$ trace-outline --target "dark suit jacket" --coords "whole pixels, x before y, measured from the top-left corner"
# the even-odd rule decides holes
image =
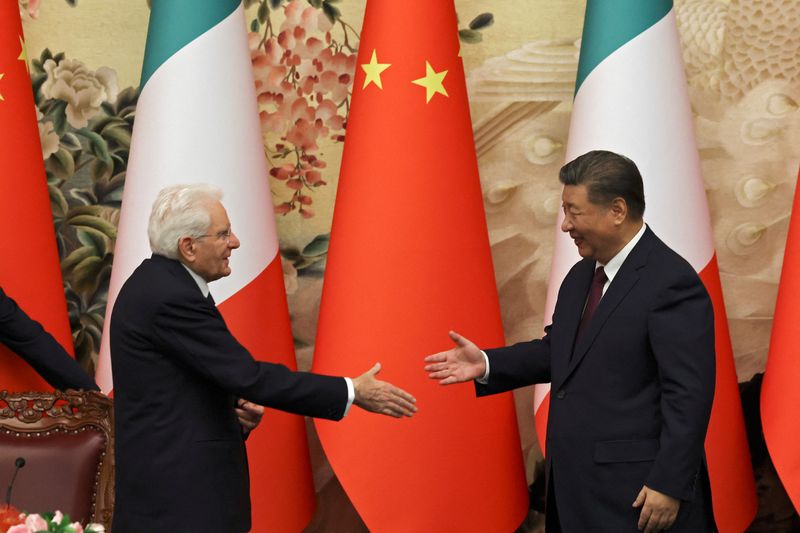
[[[44,330],[40,323],[32,319],[0,287],[0,341],[27,362],[53,387],[61,390],[76,389],[99,390],[95,382],[48,332]]]
[[[186,269],[179,262],[156,255],[144,261],[124,284],[114,305],[110,327],[111,358],[114,381],[116,440],[116,501],[113,525],[114,533],[139,533],[160,531],[239,532],[250,529],[249,477],[243,435],[233,408],[238,397],[277,409],[314,417],[341,419],[347,402],[347,387],[344,379],[290,371],[286,366],[255,361],[231,334],[215,305],[203,295]]]
[[[668,247],[648,228],[622,265],[599,304],[593,318],[576,343],[576,334],[596,263],[584,258],[569,271],[560,288],[551,324],[542,339],[487,351],[491,367],[488,385],[476,384],[478,395],[498,393],[534,383],[552,382],[546,444],[549,494],[553,495],[564,532],[635,532],[640,510],[630,507],[643,484],[682,500],[678,518],[671,531],[706,532],[710,501],[708,492],[697,489],[705,472],[703,446],[714,393],[715,377],[714,319],[711,301],[698,275],[688,263]]]

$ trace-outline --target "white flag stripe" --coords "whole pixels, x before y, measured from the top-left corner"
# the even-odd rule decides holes
[[[575,99],[573,111],[573,123],[580,120],[580,126],[571,128],[566,160],[570,160],[590,150],[601,148],[622,153],[635,161],[643,176],[647,203],[646,218],[662,240],[686,259],[698,271],[704,269],[713,255],[713,242],[706,195],[703,184],[681,52],[673,10],[660,21],[613,53],[587,77]],[[656,67],[662,76],[631,76],[631,72],[645,72]]]

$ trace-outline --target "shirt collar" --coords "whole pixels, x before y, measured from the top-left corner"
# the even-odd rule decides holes
[[[208,297],[210,291],[207,282],[200,276],[183,263],[180,264],[188,271],[192,278],[195,282],[202,293],[204,297]]]
[[[646,224],[642,224],[642,226],[634,237],[610,260],[604,265],[598,261],[595,266],[595,269],[601,266],[604,267],[604,271],[608,279],[606,286],[607,287],[611,282],[632,250],[642,237],[646,229]]]

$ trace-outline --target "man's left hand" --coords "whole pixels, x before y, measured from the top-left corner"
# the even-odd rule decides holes
[[[237,402],[236,412],[238,420],[245,433],[248,433],[254,429],[260,422],[264,413],[264,407],[240,398]]]
[[[642,530],[646,533],[656,533],[664,530],[672,525],[676,519],[680,504],[680,500],[667,495],[650,488],[643,486],[633,504],[635,508],[642,507],[638,524],[638,529]]]

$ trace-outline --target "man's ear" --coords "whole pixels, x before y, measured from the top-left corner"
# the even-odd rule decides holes
[[[193,263],[196,257],[195,240],[188,236],[184,236],[179,240],[178,245],[178,251],[179,255],[183,262],[188,263]]]
[[[617,197],[611,202],[610,209],[615,223],[620,224],[624,222],[627,218],[628,214],[628,209],[626,201],[621,197]]]

